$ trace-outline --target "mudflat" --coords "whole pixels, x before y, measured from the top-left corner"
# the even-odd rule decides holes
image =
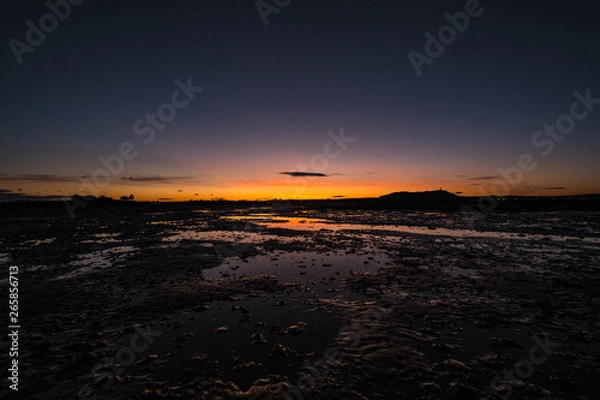
[[[590,211],[515,211],[486,214],[464,211],[316,209],[301,207],[276,210],[270,207],[181,207],[171,209],[158,205],[150,207],[91,208],[74,217],[54,209],[14,210],[2,213],[0,259],[3,265],[19,265],[20,375],[19,394],[31,399],[189,399],[385,399],[492,398],[594,399],[600,389],[600,212]],[[0,359],[5,366],[9,351],[1,351]],[[6,273],[0,282],[4,290],[8,285]],[[3,348],[10,343],[3,337]]]

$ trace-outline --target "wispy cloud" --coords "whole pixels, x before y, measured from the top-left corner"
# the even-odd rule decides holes
[[[478,176],[466,178],[468,180],[491,180],[498,179],[501,177],[497,176],[486,175],[484,176]]]
[[[300,171],[297,171],[293,172],[281,172],[278,174],[288,175],[294,177],[326,177],[327,175],[322,173],[306,172]]]
[[[45,182],[60,183],[79,182],[78,177],[56,175],[52,174],[6,174],[0,173],[0,182]],[[131,176],[120,178],[121,181],[145,183],[168,183],[186,181],[194,178],[187,176]],[[91,178],[90,176],[82,175],[81,178]]]
[[[563,186],[547,186],[549,187],[545,187],[542,189],[547,190],[564,190],[567,188]]]
[[[51,174],[0,174],[0,182],[65,182],[74,182],[78,179],[74,177],[63,176]]]
[[[144,183],[170,183],[176,181],[188,180],[192,177],[182,176],[149,176],[135,177],[132,176],[128,177],[123,177],[122,180],[137,182]]]

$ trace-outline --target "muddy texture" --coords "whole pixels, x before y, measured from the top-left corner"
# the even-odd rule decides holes
[[[91,212],[72,219],[67,215],[14,213],[2,215],[0,256],[3,264],[20,266],[20,395],[30,399],[130,399],[185,398],[208,399],[366,399],[595,398],[600,388],[600,215],[596,212],[517,212],[486,215],[469,212],[310,210],[230,209],[215,210]],[[8,341],[3,337],[2,365],[6,365]]]

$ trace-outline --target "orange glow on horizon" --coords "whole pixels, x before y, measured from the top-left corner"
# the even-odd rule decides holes
[[[117,201],[122,196],[134,195],[134,199],[140,201],[163,201],[216,200],[220,199],[237,201],[242,200],[300,199],[367,198],[376,198],[390,193],[403,191],[416,192],[442,189],[464,196],[477,196],[488,195],[493,187],[491,183],[482,184],[478,186],[460,181],[455,182],[430,180],[418,182],[411,182],[379,179],[370,181],[364,179],[352,179],[344,177],[327,178],[313,177],[280,177],[274,180],[256,180],[234,181],[230,184],[210,185],[203,185],[188,183],[150,184],[115,181],[98,192],[79,192],[80,187],[77,183],[69,184],[59,187],[48,184],[21,184],[6,189],[34,196],[63,196],[67,198],[74,194],[112,197]],[[511,187],[508,195],[543,196],[556,196],[599,193],[600,188],[591,188],[579,183],[579,185],[573,185],[567,190],[556,189],[546,190],[542,187],[534,189],[529,186]],[[498,196],[504,194],[491,192]]]

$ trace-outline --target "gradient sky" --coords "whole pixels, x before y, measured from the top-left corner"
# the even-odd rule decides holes
[[[482,15],[470,19],[469,27],[417,76],[406,54],[411,50],[424,54],[425,36],[449,24],[443,14],[464,11],[466,1],[292,1],[264,24],[253,1],[88,1],[72,7],[70,15],[18,64],[9,43],[12,38],[25,43],[28,18],[38,26],[40,17],[49,12],[44,0],[4,6],[1,19],[4,42],[0,122],[0,199],[53,198],[79,193],[117,197],[132,194],[143,200],[310,198],[377,196],[394,191],[444,189],[472,196],[507,189],[509,194],[550,195],[600,192],[600,104],[546,155],[531,142],[535,133],[571,110],[574,90],[600,99],[600,6],[597,1],[481,1]],[[132,129],[135,122],[171,99],[176,80],[188,80],[204,89],[146,144]],[[93,187],[81,184],[103,166],[97,157],[117,154],[122,143],[132,142],[139,155],[123,163],[122,170]],[[521,154],[530,154],[538,167],[512,182],[500,177],[498,168],[516,168]],[[353,139],[337,158],[327,158],[323,146],[342,130]],[[299,171],[326,174],[301,178],[280,173]]]

